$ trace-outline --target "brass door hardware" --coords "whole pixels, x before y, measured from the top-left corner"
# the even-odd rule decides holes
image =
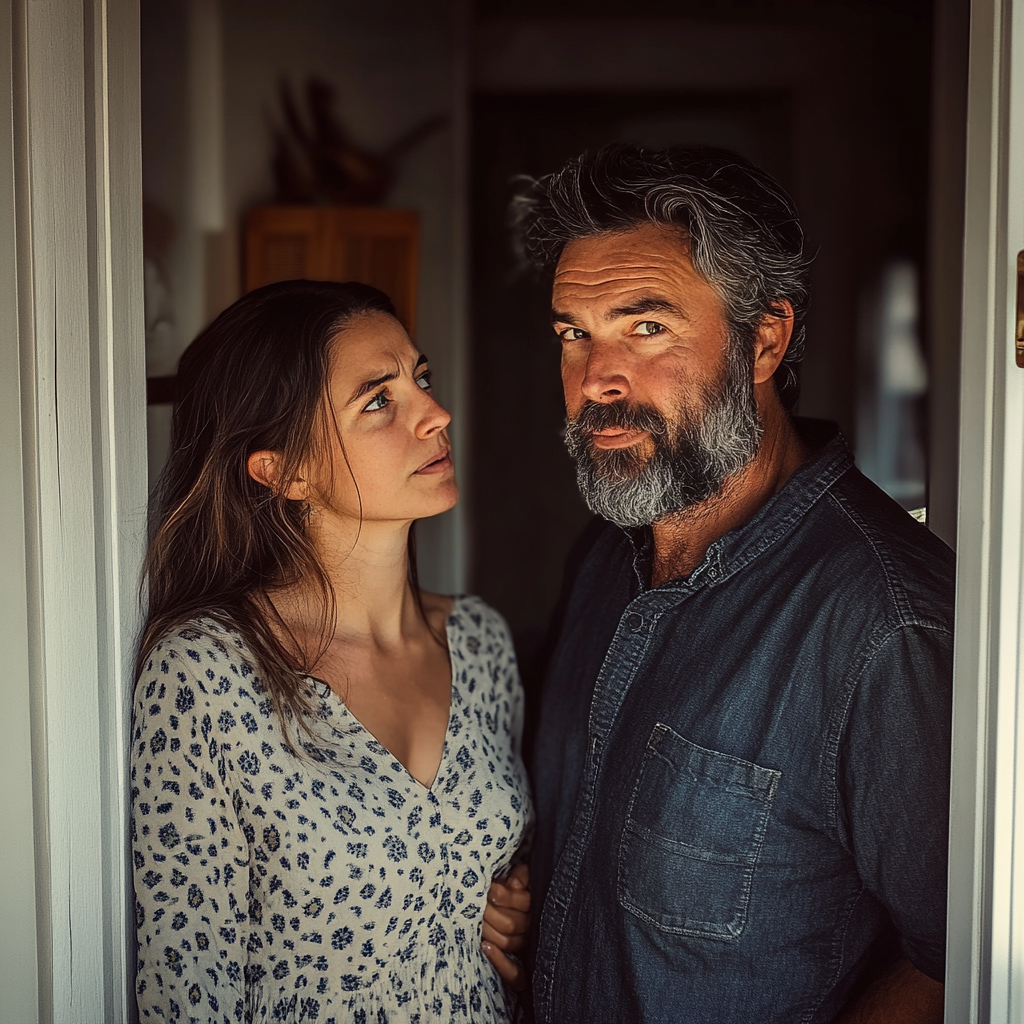
[[[1015,342],[1016,365],[1024,369],[1024,251],[1020,251],[1017,257],[1017,281],[1016,304]]]

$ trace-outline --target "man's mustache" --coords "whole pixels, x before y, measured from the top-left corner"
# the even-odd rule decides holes
[[[668,424],[664,417],[651,406],[626,400],[619,400],[609,403],[600,403],[587,400],[574,418],[567,421],[566,436],[578,441],[598,430],[613,428],[647,431],[654,437],[662,437],[668,434]]]

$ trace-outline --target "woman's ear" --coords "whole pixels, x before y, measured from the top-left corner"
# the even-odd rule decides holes
[[[252,452],[247,461],[247,469],[251,478],[277,494],[280,484],[281,458],[280,453],[267,450]],[[308,496],[308,484],[304,478],[294,478],[282,496],[288,500],[306,500]]]
[[[760,384],[771,378],[783,359],[792,336],[794,321],[794,313],[792,305],[788,300],[780,299],[773,302],[773,313],[764,317],[756,333],[754,345],[754,384]]]

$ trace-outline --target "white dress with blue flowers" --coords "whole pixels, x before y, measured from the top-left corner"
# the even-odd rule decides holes
[[[133,838],[139,948],[137,991],[142,1020],[308,1024],[424,1024],[428,1021],[506,1022],[513,1017],[513,1001],[480,947],[481,920],[490,881],[507,870],[532,813],[520,753],[522,693],[508,629],[500,616],[476,597],[460,597],[446,623],[452,671],[451,712],[440,767],[430,789],[421,785],[349,712],[328,687],[314,682],[318,705],[311,741],[292,728],[305,749],[301,758],[289,751],[248,649],[238,635],[210,619],[195,620],[158,643],[137,685],[132,753]]]

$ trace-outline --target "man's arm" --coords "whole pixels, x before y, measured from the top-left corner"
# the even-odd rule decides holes
[[[852,697],[839,757],[840,821],[866,889],[886,908],[899,937],[903,958],[858,996],[837,1019],[838,1024],[940,1022],[943,1014],[943,985],[933,979],[944,975],[949,790],[952,638],[948,630],[914,625],[896,630],[877,648]]]
[[[901,959],[879,978],[837,1019],[836,1024],[943,1024],[944,986],[918,970],[907,959]]]

